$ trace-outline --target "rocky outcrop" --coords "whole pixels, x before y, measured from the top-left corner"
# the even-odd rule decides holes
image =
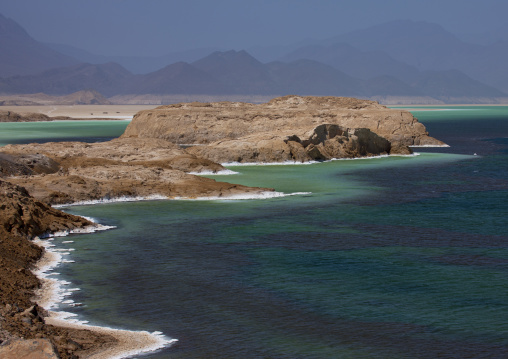
[[[61,359],[50,340],[46,339],[18,340],[20,339],[8,343],[4,346],[0,346],[0,357],[4,359],[21,359],[19,358],[28,359]]]
[[[46,115],[46,114],[30,112],[26,113],[18,113],[11,111],[0,111],[0,122],[36,122],[59,121],[67,121],[71,120],[75,121],[82,120],[90,120],[90,118],[81,118],[65,116],[57,116],[51,117]],[[116,118],[98,117],[94,117],[93,120],[113,120]],[[12,106],[16,105],[23,106],[18,104],[11,104]],[[0,101],[0,106],[2,106],[2,101]],[[25,104],[26,106],[35,104]]]
[[[60,358],[86,357],[97,350],[115,345],[119,339],[101,332],[58,327],[47,324],[43,308],[33,305],[32,298],[40,282],[30,270],[42,254],[43,250],[28,239],[38,235],[92,225],[88,220],[62,212],[47,205],[123,197],[149,197],[155,195],[190,198],[201,197],[226,197],[244,193],[258,194],[271,190],[219,182],[187,173],[193,171],[220,171],[224,167],[209,160],[196,157],[170,142],[154,139],[118,139],[108,142],[91,144],[77,142],[18,145],[4,146],[0,155],[0,172],[9,182],[0,179],[0,356],[8,358],[20,353],[31,355],[52,355],[51,346],[55,346]],[[18,341],[21,337],[29,341]]]
[[[52,118],[46,115],[38,113],[29,113],[21,115],[15,112],[9,111],[0,111],[0,122],[32,122],[39,121],[37,122],[46,121],[52,121]]]
[[[99,335],[87,330],[72,330],[55,327],[45,323],[45,311],[32,302],[34,292],[40,285],[39,281],[30,270],[42,254],[43,250],[32,242],[29,238],[47,233],[74,229],[92,225],[88,220],[62,212],[36,200],[22,187],[0,180],[0,358],[21,358],[23,353],[29,356],[39,354],[33,358],[43,358],[42,353],[49,355],[57,352],[61,359],[72,358],[77,352],[89,350],[98,343],[115,343],[115,338]],[[19,338],[26,338],[21,342]]]
[[[189,172],[216,172],[224,169],[221,165],[187,152],[178,146],[167,141],[155,139],[131,139],[127,138],[92,144],[77,142],[69,142],[4,146],[0,157],[9,158],[19,166],[12,170],[8,181],[24,186],[36,199],[53,204],[64,204],[92,200],[112,199],[122,197],[150,197],[156,195],[169,198],[182,197],[187,198],[228,196],[246,193],[260,193],[272,189],[263,189],[225,183],[189,174]],[[21,163],[23,158],[35,158],[46,158],[58,167],[58,171],[50,171],[37,175],[27,172],[32,169],[27,166],[23,167]],[[8,172],[2,168],[0,163],[1,172]]]
[[[81,217],[70,215],[53,208],[33,198],[24,187],[18,186],[9,182],[0,180],[0,219],[0,233],[5,235],[9,234],[29,238],[49,232],[53,232],[82,227],[93,223]],[[4,253],[10,249],[7,246],[0,251]],[[5,246],[3,240],[0,246]]]
[[[0,177],[13,176],[26,175],[41,174],[43,173],[48,174],[57,172],[59,169],[58,163],[48,157],[41,154],[29,154],[11,155],[3,153],[0,153]]]
[[[51,347],[55,347],[60,358],[70,358],[100,346],[114,344],[116,339],[90,331],[56,327],[47,324],[44,319],[44,311],[30,301],[40,282],[29,270],[41,256],[43,250],[29,240],[32,236],[90,225],[89,221],[57,210],[47,205],[122,197],[147,197],[159,195],[169,198],[219,197],[245,193],[258,194],[272,189],[255,188],[219,182],[190,174],[203,171],[215,172],[225,169],[216,162],[258,162],[305,161],[367,156],[389,153],[408,153],[408,145],[438,145],[442,143],[428,136],[424,127],[408,112],[388,109],[374,102],[347,98],[286,96],[261,105],[241,103],[195,103],[166,106],[137,114],[122,137],[108,142],[96,143],[69,142],[4,146],[0,152],[0,176],[9,181],[0,180],[0,345],[5,343],[0,354],[6,356],[15,351],[36,349],[40,353],[45,352],[51,357]],[[20,336],[30,341],[16,342]]]
[[[122,136],[124,138],[160,138],[174,143],[192,147],[188,152],[219,162],[238,161],[242,162],[285,161],[289,160],[302,161],[322,159],[376,155],[383,153],[410,153],[409,145],[443,145],[443,143],[429,136],[422,124],[407,111],[389,109],[375,102],[351,98],[286,96],[274,99],[265,104],[231,103],[224,102],[214,103],[191,103],[162,106],[152,110],[140,111],[134,118]]]
[[[335,158],[352,158],[386,154],[390,153],[391,145],[389,141],[367,129],[345,129],[340,126],[331,124],[322,124],[301,138],[296,135],[282,137],[266,133],[247,136],[236,140],[217,141],[207,145],[194,146],[187,149],[190,153],[218,162],[279,162],[292,161],[301,162],[329,160]]]

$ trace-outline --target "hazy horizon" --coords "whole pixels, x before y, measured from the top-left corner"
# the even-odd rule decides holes
[[[497,0],[430,0],[416,4],[400,0],[388,0],[381,2],[374,0],[338,1],[324,0],[309,1],[297,0],[248,1],[234,0],[220,0],[212,2],[203,0],[174,1],[154,0],[145,1],[137,0],[73,0],[4,0],[0,6],[0,13],[17,22],[35,39],[42,42],[69,45],[97,54],[112,56],[154,56],[200,48],[215,48],[240,50],[263,46],[282,46],[310,39],[324,39],[394,20],[433,21],[456,35],[475,35],[475,39],[483,36],[491,41],[498,39],[508,39],[508,33],[504,18],[508,10],[508,2]]]

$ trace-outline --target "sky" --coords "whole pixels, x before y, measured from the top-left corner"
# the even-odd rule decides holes
[[[297,43],[306,39],[326,39],[351,31],[394,20],[428,21],[440,24],[447,30],[456,34],[475,34],[507,29],[508,1],[504,0],[0,0],[0,13],[18,22],[36,40],[44,42],[71,45],[97,54],[131,56],[135,55],[154,56],[198,48],[213,48],[241,50],[259,46],[277,46]]]

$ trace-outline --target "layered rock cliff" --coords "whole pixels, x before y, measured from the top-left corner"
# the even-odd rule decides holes
[[[217,162],[258,162],[323,160],[333,158],[345,158],[383,154],[410,153],[409,145],[444,145],[443,143],[429,136],[424,126],[407,111],[389,109],[375,102],[351,98],[286,96],[274,99],[264,104],[234,103],[225,102],[211,103],[188,103],[165,106],[138,112],[121,137],[126,138],[158,138],[188,147],[188,152]]]

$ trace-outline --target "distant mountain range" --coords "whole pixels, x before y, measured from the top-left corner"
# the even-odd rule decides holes
[[[396,21],[321,41],[310,42],[303,46],[286,46],[287,53],[263,64],[246,51],[216,51],[204,56],[208,50],[199,50],[162,57],[114,58],[121,63],[110,62],[102,63],[112,58],[91,54],[69,47],[42,44],[33,39],[15,22],[0,15],[0,94],[43,93],[54,95],[64,95],[87,89],[93,89],[108,97],[137,94],[166,95],[260,95],[272,96],[291,94],[312,95],[350,96],[383,100],[415,98],[414,102],[479,102],[492,103],[508,101],[508,66],[504,63],[508,50],[508,42],[484,45],[466,43],[448,32],[438,25],[424,22]],[[276,50],[256,49],[265,59]],[[166,60],[173,62],[154,70]],[[142,68],[151,70],[140,74]],[[124,67],[128,63],[129,71]]]

